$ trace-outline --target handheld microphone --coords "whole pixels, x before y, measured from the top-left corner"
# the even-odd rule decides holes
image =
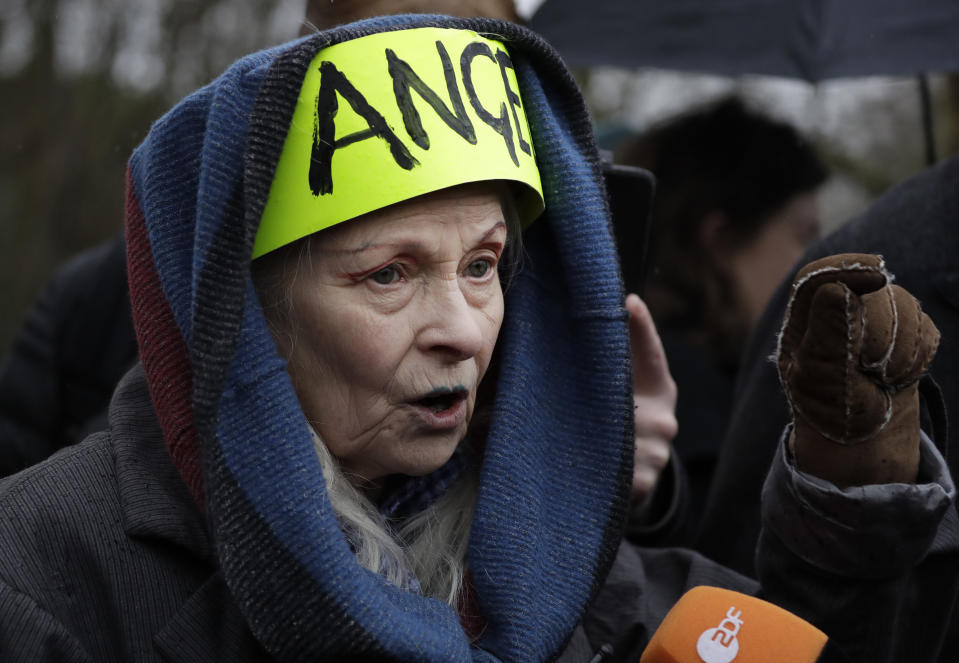
[[[756,663],[770,661],[781,663],[812,663],[820,660],[828,642],[826,634],[801,618],[771,603],[741,593],[709,586],[697,586],[685,593],[668,613],[650,641],[640,659],[640,663]]]

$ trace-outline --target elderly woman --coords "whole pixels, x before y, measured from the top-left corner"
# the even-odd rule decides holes
[[[402,17],[355,24],[248,57],[159,120],[130,162],[126,231],[131,294],[142,363],[116,389],[108,430],[0,484],[0,651],[12,661],[588,660],[615,641],[618,652],[634,661],[669,608],[692,584],[715,584],[756,594],[761,586],[683,550],[643,551],[621,543],[638,438],[670,436],[672,393],[659,342],[642,305],[632,296],[624,309],[602,180],[585,108],[568,73],[547,45],[519,26],[497,21]],[[849,493],[799,471],[810,428],[798,417],[791,452],[784,441],[770,476],[768,536],[759,546],[766,596],[802,614],[858,654],[886,651],[847,619],[850,609],[881,624],[887,609],[921,597],[899,591],[918,574],[954,495],[951,479],[933,445],[907,424],[899,431],[907,443],[889,458],[911,491],[866,485]],[[862,515],[887,524],[899,544],[869,557],[885,573],[880,580],[857,578]],[[798,519],[806,527],[822,523],[835,550],[789,526]],[[883,289],[882,266],[865,261],[869,282],[855,292]],[[865,443],[866,454],[889,449],[888,435],[876,432]],[[918,372],[933,352],[923,343]],[[828,480],[836,467],[817,468]]]

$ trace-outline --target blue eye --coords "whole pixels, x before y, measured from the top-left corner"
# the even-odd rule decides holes
[[[487,274],[492,267],[489,260],[484,259],[480,260],[477,260],[469,264],[466,270],[468,276],[475,278],[481,278]]]
[[[371,279],[378,284],[383,285],[388,285],[393,283],[399,279],[400,275],[398,268],[394,265],[389,265],[370,275]]]

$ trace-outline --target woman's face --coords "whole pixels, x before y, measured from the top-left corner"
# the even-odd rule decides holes
[[[504,303],[496,266],[506,245],[507,227],[496,190],[492,184],[459,186],[403,202],[322,231],[312,238],[309,260],[302,263],[292,283],[292,322],[277,337],[298,397],[306,416],[346,472],[368,482],[392,474],[424,475],[445,464],[464,435],[475,405],[477,388],[489,364],[503,317]]]
[[[745,245],[734,250],[728,257],[730,269],[736,293],[747,329],[751,329],[758,321],[779,284],[787,275],[819,233],[820,229],[818,198],[817,193],[802,193],[794,196],[766,220],[757,234]]]

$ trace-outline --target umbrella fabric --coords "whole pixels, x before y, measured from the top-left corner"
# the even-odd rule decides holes
[[[602,66],[651,67],[732,75],[751,73],[803,79],[812,82],[830,78],[872,75],[909,75],[922,72],[959,71],[959,0],[947,0],[747,0],[547,0],[530,19],[530,26],[554,45],[571,67]]]

